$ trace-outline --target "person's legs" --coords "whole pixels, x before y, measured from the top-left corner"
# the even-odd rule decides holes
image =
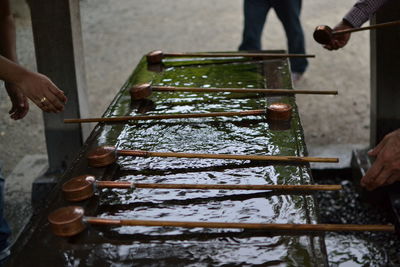
[[[239,50],[261,50],[261,37],[266,18],[268,12],[271,7],[270,0],[244,0],[244,27],[242,41],[241,45],[239,46]]]
[[[271,0],[273,6],[279,19],[280,19],[282,23],[286,33],[288,44],[288,49],[289,53],[300,54],[305,54],[305,45],[304,36],[300,20],[300,16],[302,3],[302,0]],[[292,72],[297,73],[304,73],[308,65],[307,59],[303,58],[290,58]]]
[[[1,164],[0,166],[0,265],[1,265],[4,259],[8,257],[10,253],[9,248],[9,242],[8,240],[11,234],[11,231],[4,217],[4,181],[5,183],[1,170]]]

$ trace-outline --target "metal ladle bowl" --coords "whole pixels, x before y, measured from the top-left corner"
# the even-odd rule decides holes
[[[76,177],[66,182],[62,185],[62,190],[64,197],[67,201],[76,202],[85,200],[93,196],[95,191],[95,185],[94,187],[96,181],[94,176],[90,175],[83,175]]]
[[[84,209],[78,206],[68,206],[70,207],[65,207],[58,209],[53,212],[48,216],[48,220],[52,231],[55,235],[63,237],[68,237],[76,235],[80,233],[85,230],[86,226],[83,220],[84,214]]]
[[[133,86],[130,90],[131,99],[133,100],[137,100],[144,99],[152,95],[152,89],[150,84],[148,83],[144,83],[142,84],[138,84]]]
[[[162,63],[162,59],[164,58],[164,55],[162,51],[160,50],[156,50],[151,52],[146,55],[148,65],[149,64],[158,64]]]
[[[329,26],[323,25],[319,25],[321,26],[317,26],[313,34],[313,36],[314,40],[321,44],[326,45],[330,43],[333,37],[333,31]]]
[[[89,152],[87,156],[88,164],[93,167],[104,167],[112,164],[117,161],[117,157],[116,148],[112,146],[100,146],[102,147],[98,147],[93,150]]]
[[[267,108],[267,118],[268,120],[277,121],[287,121],[291,119],[292,113],[292,106],[288,104],[284,103],[277,102],[270,104]]]

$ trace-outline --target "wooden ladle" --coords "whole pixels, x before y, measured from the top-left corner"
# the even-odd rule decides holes
[[[87,157],[89,165],[93,167],[104,167],[113,164],[117,159],[117,155],[124,156],[149,157],[165,157],[188,158],[196,158],[219,159],[246,160],[264,161],[283,162],[301,163],[308,162],[316,162],[337,163],[339,158],[329,158],[309,157],[287,156],[277,156],[255,155],[247,155],[225,154],[211,154],[189,153],[160,152],[154,152],[138,150],[118,150],[114,147],[110,146],[101,146],[103,147],[98,147],[88,153]]]
[[[362,225],[340,224],[277,224],[255,223],[238,223],[191,221],[170,221],[148,220],[111,219],[95,217],[84,217],[84,208],[77,206],[70,206],[57,209],[48,216],[48,220],[52,231],[55,235],[63,237],[70,237],[78,234],[85,230],[87,224],[118,226],[147,226],[151,227],[155,226],[168,227],[197,228],[197,227],[208,228],[228,228],[249,229],[271,231],[315,232],[336,231],[375,231],[394,232],[396,228],[392,225]]]
[[[134,100],[144,99],[150,97],[153,91],[160,92],[167,92],[171,91],[178,92],[199,92],[216,93],[220,92],[243,93],[260,93],[268,95],[282,95],[289,94],[287,95],[300,94],[315,94],[332,95],[336,95],[339,93],[336,91],[328,91],[306,90],[278,89],[262,89],[248,88],[244,89],[238,88],[207,88],[185,87],[159,86],[153,86],[148,83],[144,83],[142,84],[137,84],[130,88],[131,99]]]
[[[225,117],[240,117],[251,116],[266,115],[268,120],[289,120],[292,115],[292,109],[291,105],[282,103],[273,103],[267,107],[267,112],[261,109],[257,110],[231,111],[233,112],[219,112],[197,113],[173,114],[149,115],[122,116],[118,117],[94,118],[68,119],[64,119],[64,123],[81,123],[102,122],[106,122],[111,123],[129,121],[137,121],[160,120],[177,119],[200,118]]]
[[[292,54],[262,53],[206,53],[165,53],[159,49],[154,51],[150,52],[146,55],[148,65],[149,64],[160,64],[165,57],[202,57],[206,58],[229,57],[239,57],[260,58],[275,58],[298,57],[315,57],[315,55],[296,54]]]
[[[123,181],[97,181],[93,175],[83,175],[81,176],[75,177],[63,184],[62,189],[64,197],[67,201],[75,202],[85,200],[90,198],[94,195],[96,188],[113,188],[124,189],[141,188],[164,189],[189,189],[212,190],[274,190],[287,192],[314,191],[327,191],[342,190],[342,185],[243,185],[221,184],[171,184],[149,183],[134,183]]]
[[[64,119],[64,123],[81,123],[102,122],[106,122],[111,123],[129,121],[139,121],[160,120],[177,119],[200,118],[225,117],[242,117],[249,116],[266,115],[265,110],[260,109],[258,110],[249,110],[230,112],[219,112],[197,113],[170,114],[152,115],[146,115],[124,116],[114,117],[92,118],[68,119]]]
[[[329,44],[336,34],[337,35],[338,35],[362,31],[374,29],[389,27],[393,26],[400,25],[400,21],[394,21],[392,22],[377,24],[365,27],[358,28],[354,28],[342,30],[338,30],[334,31],[330,27],[325,25],[321,25],[317,26],[313,34],[314,40],[321,44],[325,45]]]

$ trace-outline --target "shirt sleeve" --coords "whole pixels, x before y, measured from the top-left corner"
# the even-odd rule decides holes
[[[358,0],[356,3],[344,17],[345,20],[350,23],[353,27],[358,28],[370,18],[384,3],[388,1],[389,0]]]

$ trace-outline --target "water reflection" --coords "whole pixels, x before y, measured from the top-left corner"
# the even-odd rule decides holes
[[[189,229],[166,227],[139,227],[126,226],[113,228],[90,227],[80,241],[84,244],[77,250],[64,251],[64,257],[70,262],[79,258],[82,265],[105,264],[163,266],[244,266],[249,265],[272,266],[319,266],[325,264],[325,256],[321,237],[308,235],[275,235],[265,232],[250,232],[239,229]],[[157,190],[151,189],[129,190],[108,189],[101,191],[97,198],[97,216],[109,218],[196,221],[277,223],[316,223],[317,218],[313,196],[301,194],[277,194],[255,191],[203,190]],[[156,151],[209,153],[279,155],[301,156],[305,155],[302,131],[293,97],[286,96],[279,100],[293,105],[295,117],[283,128],[274,128],[261,116],[241,118],[205,118],[182,120],[136,122],[128,124],[104,125],[99,134],[98,143],[118,146],[122,149],[136,149]],[[125,181],[151,183],[258,184],[305,184],[312,183],[308,165],[269,164],[246,161],[205,159],[147,158],[119,157],[117,163],[120,171],[113,173],[112,178]],[[288,74],[281,74],[289,68],[285,60],[274,60],[269,68],[262,62],[196,65],[173,67],[168,66],[160,73],[147,71],[146,64],[141,63],[124,88],[130,88],[133,84],[150,82],[154,85],[203,87],[264,88],[269,84],[280,85],[284,88],[290,86]],[[197,113],[262,109],[267,105],[263,95],[230,93],[155,92],[150,98],[155,104],[155,109],[147,110],[147,114]],[[105,116],[135,115],[139,111],[129,109],[130,99],[128,92],[122,90]],[[68,247],[74,244],[64,244]]]
[[[344,267],[349,266],[398,266],[399,262],[398,253],[398,249],[400,245],[397,235],[387,233],[373,232],[360,232],[358,233],[328,233],[325,238],[329,259],[332,266]],[[345,179],[351,175],[349,173],[346,178],[338,176],[332,177],[323,177],[319,183],[332,183],[341,184],[344,189],[340,192],[332,192],[318,193],[317,195],[320,205],[320,210],[322,223],[362,224],[388,224],[388,215],[383,207],[380,208],[374,207],[363,201],[353,182]]]
[[[365,240],[361,239],[357,236],[351,235],[343,235],[335,234],[331,233],[326,236],[325,240],[329,255],[330,262],[332,267],[361,266],[384,266],[388,261],[386,253],[379,248],[372,244],[370,240]]]
[[[131,103],[131,107],[135,112],[136,113],[143,114],[153,110],[156,108],[156,104],[152,100],[148,99],[142,99],[138,100],[132,100]]]

